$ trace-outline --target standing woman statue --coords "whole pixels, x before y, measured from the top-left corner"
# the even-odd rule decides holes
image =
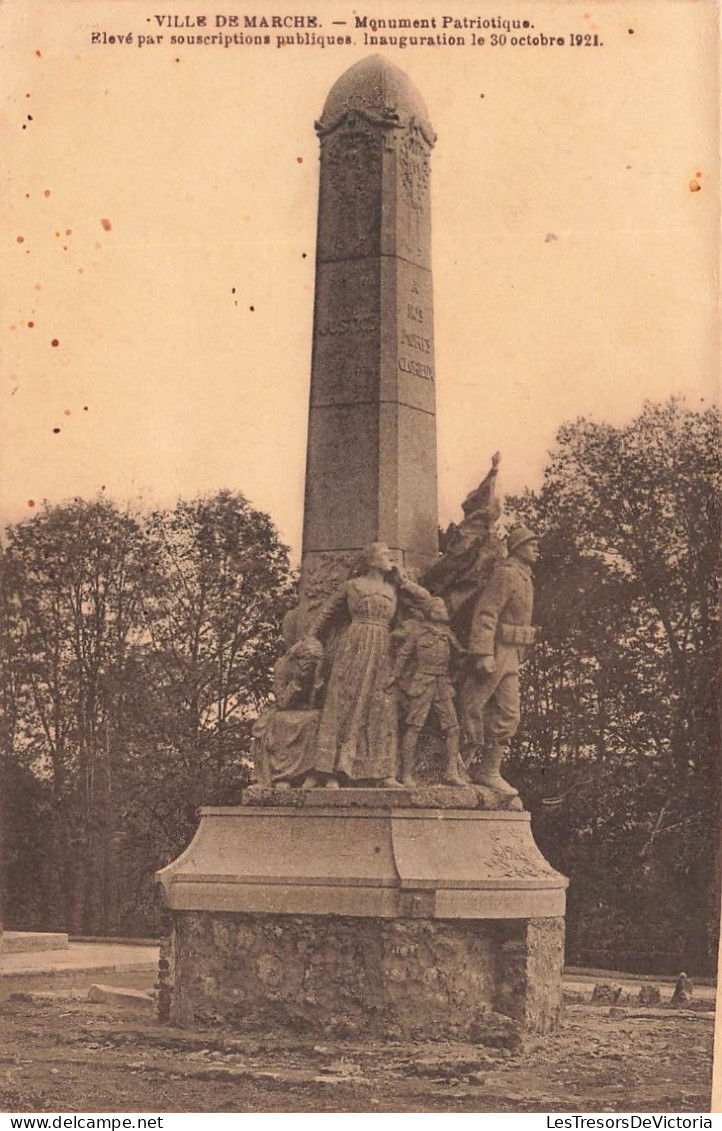
[[[338,639],[333,654],[325,701],[319,724],[313,770],[304,780],[304,788],[324,787],[339,788],[341,781],[401,789],[398,779],[397,705],[390,684],[392,674],[391,651],[391,628],[397,612],[399,591],[417,600],[428,596],[427,591],[410,581],[392,561],[389,549],[384,543],[373,543],[365,547],[350,578],[326,606],[314,629],[314,634],[323,640],[340,616],[351,621]]]

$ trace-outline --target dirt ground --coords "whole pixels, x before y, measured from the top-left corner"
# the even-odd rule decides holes
[[[150,1112],[422,1112],[426,1113],[539,1112],[709,1112],[714,1014],[709,1009],[613,1008],[577,1003],[567,1005],[563,1029],[552,1037],[529,1042],[518,1051],[448,1043],[426,1045],[395,1042],[322,1041],[307,1038],[177,1030],[159,1025],[151,1014],[134,1016],[114,1005],[89,1003],[78,990],[16,994],[0,1004],[0,1110],[25,1113]]]

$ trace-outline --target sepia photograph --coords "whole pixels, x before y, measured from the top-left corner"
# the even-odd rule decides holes
[[[6,131],[0,507],[0,1111],[7,1113],[140,1113],[133,1127],[162,1127],[165,1114],[300,1113],[664,1113],[702,1129],[722,1107],[713,1073],[720,911],[719,537],[722,460],[719,396],[719,10],[716,0],[377,1],[369,10],[337,0],[179,4],[161,0],[6,0],[0,9]]]

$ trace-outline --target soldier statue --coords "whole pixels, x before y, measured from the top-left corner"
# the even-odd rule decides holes
[[[465,763],[473,766],[474,781],[509,799],[519,792],[501,777],[501,765],[506,749],[520,722],[519,670],[529,646],[533,644],[538,630],[531,626],[533,599],[532,567],[539,557],[538,535],[521,525],[511,531],[507,540],[508,556],[498,564],[474,603],[468,645],[471,660],[460,686],[460,708],[466,747]]]

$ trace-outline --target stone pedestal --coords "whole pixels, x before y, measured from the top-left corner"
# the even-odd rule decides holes
[[[202,809],[198,834],[184,854],[158,874],[173,921],[171,1020],[180,1025],[222,1024],[242,1027],[278,1023],[326,1033],[468,1038],[489,1043],[511,1040],[516,1022],[533,1031],[552,1030],[560,1017],[566,879],[548,865],[533,842],[529,813],[479,809],[480,796],[472,787],[458,790],[441,787],[422,790],[251,790],[252,806]]]

